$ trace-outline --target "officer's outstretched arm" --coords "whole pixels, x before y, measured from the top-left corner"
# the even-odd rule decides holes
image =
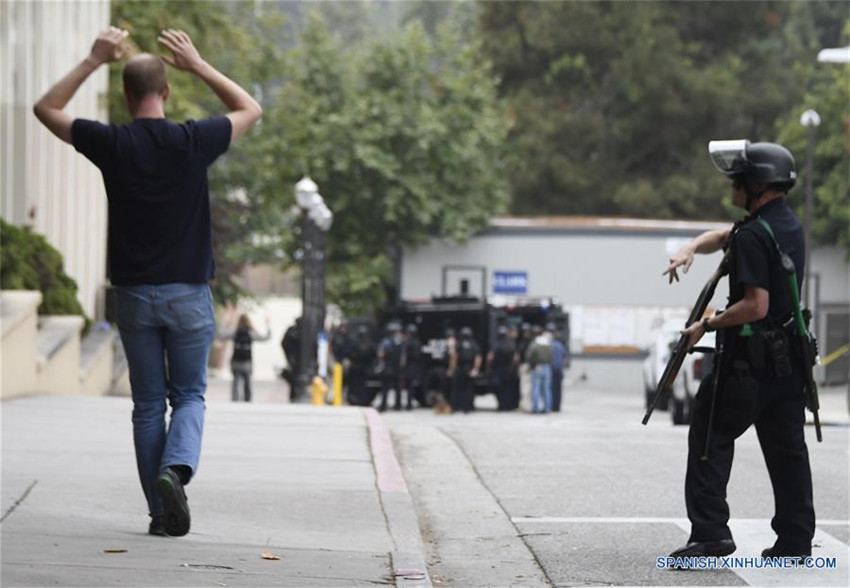
[[[677,269],[682,266],[683,273],[687,273],[694,260],[694,255],[698,253],[703,254],[709,254],[720,250],[730,235],[731,229],[721,230],[708,231],[700,235],[693,240],[687,243],[669,259],[669,265],[662,275],[668,275],[670,284],[674,281],[679,281]]]

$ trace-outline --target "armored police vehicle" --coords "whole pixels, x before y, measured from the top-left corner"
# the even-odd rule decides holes
[[[448,336],[464,327],[469,327],[481,350],[483,360],[495,344],[498,328],[504,326],[521,333],[524,327],[553,325],[569,341],[569,317],[562,309],[557,299],[550,297],[493,296],[484,301],[477,297],[453,296],[417,301],[403,301],[395,307],[387,310],[384,323],[394,320],[406,325],[411,324],[416,325],[422,349],[419,384],[416,394],[417,401],[422,405],[429,405],[431,393],[440,391],[448,362]],[[482,371],[475,383],[476,394],[485,394],[491,392],[488,375],[483,372],[483,361]]]

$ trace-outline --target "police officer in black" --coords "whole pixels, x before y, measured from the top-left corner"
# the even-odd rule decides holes
[[[356,335],[349,348],[349,366],[346,374],[347,390],[349,404],[360,406],[369,406],[374,399],[374,394],[370,395],[367,389],[367,381],[372,372],[376,357],[376,348],[371,339],[369,329],[366,325],[361,325],[357,328]]]
[[[456,345],[456,363],[454,371],[454,391],[451,399],[452,409],[456,412],[460,411],[466,413],[474,410],[474,381],[478,374],[482,363],[482,357],[480,348],[473,337],[473,333],[470,327],[462,327],[460,331],[460,338]]]
[[[685,330],[692,346],[708,331],[717,330],[724,352],[714,369],[720,369],[710,441],[706,447],[715,373],[703,380],[696,398],[690,431],[685,493],[687,512],[693,528],[687,544],[670,554],[675,557],[730,555],[736,548],[728,525],[729,511],[725,496],[733,458],[735,439],[754,423],[771,481],[775,500],[775,513],[771,524],[778,537],[774,545],[763,550],[762,557],[809,557],[815,526],[811,472],[804,432],[804,369],[799,352],[795,354],[796,337],[786,337],[782,351],[783,326],[791,318],[794,307],[787,279],[780,265],[778,249],[790,256],[796,266],[799,290],[804,272],[805,246],[802,225],[784,199],[796,180],[794,156],[779,144],[741,141],[716,141],[708,145],[714,163],[732,182],[732,202],[750,215],[729,230],[706,232],[687,244],[672,257],[665,274],[678,281],[677,269],[687,272],[697,252],[706,254],[730,247],[728,306],[723,313],[696,322]],[[763,219],[771,229],[775,240],[759,219]]]
[[[332,353],[335,361],[344,364],[349,358],[352,342],[351,338],[348,332],[348,326],[346,321],[343,321],[333,330],[330,344]]]
[[[503,325],[497,328],[497,339],[493,348],[488,354],[488,369],[497,399],[499,411],[509,411],[518,408],[519,402],[518,394],[513,393],[517,388],[515,384],[518,377],[518,366],[519,362],[515,344],[509,336],[508,327]]]
[[[281,342],[281,346],[283,350],[289,369],[284,369],[282,376],[290,386],[293,393],[297,390],[296,379],[300,371],[300,346],[301,324],[300,316],[285,332]]]
[[[378,410],[382,412],[387,410],[389,390],[393,389],[395,393],[395,410],[401,410],[402,406],[401,396],[404,383],[404,363],[406,352],[406,344],[402,332],[401,324],[394,321],[387,325],[388,336],[379,345],[377,355],[382,364],[381,376],[383,385],[381,400]]]
[[[439,359],[437,372],[438,378],[438,386],[445,399],[450,403],[454,393],[454,372],[456,361],[456,357],[457,337],[454,329],[449,327],[445,330],[443,352]]]
[[[406,326],[405,333],[404,381],[404,388],[407,392],[406,404],[405,408],[410,411],[413,407],[413,398],[415,391],[420,385],[422,370],[422,360],[421,343],[418,336],[418,329],[416,325],[411,323]]]

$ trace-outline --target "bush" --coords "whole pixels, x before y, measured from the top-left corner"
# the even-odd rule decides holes
[[[76,282],[63,271],[63,259],[60,253],[49,244],[43,236],[33,233],[29,227],[17,227],[6,222],[0,217],[0,288],[7,290],[39,290],[43,297],[42,302],[38,309],[39,315],[78,315],[86,318],[86,330],[91,322],[84,312],[76,297],[78,288]]]

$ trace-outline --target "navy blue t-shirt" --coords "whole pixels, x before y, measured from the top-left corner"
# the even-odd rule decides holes
[[[215,269],[212,248],[210,208],[207,169],[229,146],[232,130],[229,118],[222,116],[179,124],[163,119],[141,118],[125,125],[106,125],[92,120],[76,119],[72,126],[72,144],[101,170],[109,203],[109,273],[112,283],[118,286],[175,283],[202,283],[214,277]]]
[[[787,283],[787,276],[782,269],[771,237],[760,223],[753,219],[745,223],[734,235],[732,244],[734,260],[730,269],[730,305],[744,297],[744,285],[750,285],[769,291],[769,305],[767,317],[775,323],[788,318],[794,307]],[[770,226],[783,253],[790,256],[796,267],[798,293],[801,287],[805,269],[805,241],[803,228],[799,220],[782,197],[768,203],[758,209],[754,216],[764,219]]]

